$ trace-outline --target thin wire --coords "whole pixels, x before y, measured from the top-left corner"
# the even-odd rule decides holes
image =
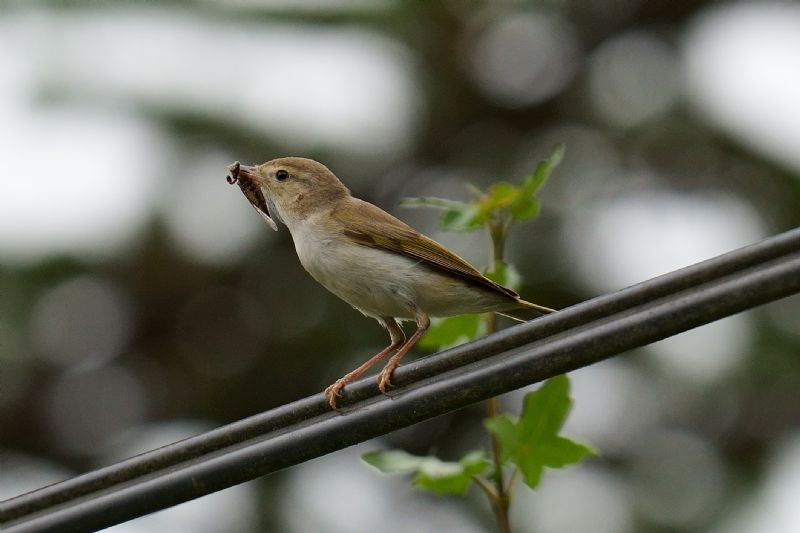
[[[8,524],[7,532],[38,531],[87,531],[108,526],[213,492],[452,410],[603,359],[610,356],[772,300],[800,291],[800,230],[794,230],[766,241],[582,304],[402,367],[396,373],[397,388],[390,398],[377,395],[372,378],[353,384],[343,405],[349,405],[345,414],[330,412],[322,394],[296,402],[69,480],[0,503],[0,525]]]
[[[398,386],[410,384],[490,356],[494,354],[615,313],[632,306],[765,262],[800,249],[800,230],[794,230],[755,244],[605,296],[571,307],[551,317],[545,317],[515,329],[511,329],[425,358],[397,370],[394,377]],[[111,478],[118,484],[146,473],[196,458],[213,451],[327,412],[329,408],[322,395],[317,395],[254,416],[183,441],[164,447],[40,490],[15,498],[8,513],[9,519],[76,498],[105,486]],[[375,396],[377,392],[372,379],[368,378],[348,387],[346,397],[340,402],[343,406]],[[0,519],[5,502],[0,502]]]

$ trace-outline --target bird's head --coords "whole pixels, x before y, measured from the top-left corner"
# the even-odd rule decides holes
[[[286,157],[272,160],[257,166],[247,166],[236,163],[228,167],[228,183],[237,183],[245,195],[273,229],[278,230],[273,219],[281,221],[290,228],[319,210],[329,209],[332,203],[350,195],[349,191],[327,167],[313,160],[299,157]]]

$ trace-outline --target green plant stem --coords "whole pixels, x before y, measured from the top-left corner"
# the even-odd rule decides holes
[[[490,500],[494,500],[496,497],[496,491],[494,487],[491,482],[481,475],[472,476],[473,481],[483,490]]]
[[[493,480],[495,486],[490,491],[483,487],[490,501],[500,533],[511,533],[508,513],[510,502],[510,491],[511,483],[506,487],[502,465],[501,454],[499,442],[495,434],[490,431],[490,440],[491,452],[494,468]],[[499,218],[490,221],[488,227],[491,244],[491,271],[496,273],[503,260],[505,244],[509,229],[511,220]],[[499,415],[499,397],[492,397],[487,402],[487,414],[490,419]],[[497,317],[494,313],[487,316],[487,334],[494,333],[497,329]],[[512,475],[512,484],[515,479]]]
[[[509,216],[498,216],[488,221],[488,230],[491,243],[491,247],[490,251],[491,255],[490,259],[491,271],[495,272],[503,261],[506,242],[512,221]]]
[[[506,488],[501,460],[501,456],[499,442],[495,434],[490,432],[490,440],[491,452],[494,469],[493,477],[494,487],[490,486],[488,491],[486,487],[482,487],[489,498],[491,506],[494,512],[499,533],[511,533],[510,525],[508,515],[510,501],[509,494]],[[487,409],[489,418],[495,418],[499,413],[499,398],[494,397],[487,400]]]
[[[519,468],[515,467],[512,472],[511,476],[505,490],[509,501],[509,504],[513,498],[515,488],[517,484],[516,482],[519,476],[520,472]]]
[[[482,489],[489,499],[492,509],[495,515],[498,526],[498,530],[502,533],[511,533],[510,524],[508,518],[508,506],[503,504],[504,499],[499,495],[496,489],[489,480],[482,476],[473,476],[474,482]]]

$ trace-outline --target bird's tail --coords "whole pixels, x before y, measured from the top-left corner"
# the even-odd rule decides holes
[[[518,306],[514,309],[509,310],[505,310],[501,312],[496,312],[496,314],[510,318],[519,322],[525,322],[532,319],[541,314],[547,314],[556,312],[556,310],[520,299],[517,299]]]

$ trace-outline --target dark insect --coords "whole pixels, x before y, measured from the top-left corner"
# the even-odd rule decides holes
[[[239,177],[240,163],[237,161],[228,167],[229,174],[226,179],[229,184],[237,184]]]
[[[262,190],[252,178],[253,167],[246,167],[242,173],[241,165],[238,161],[225,168],[229,172],[225,180],[230,184],[237,184],[247,199],[273,230],[277,231],[277,226],[271,215],[269,204]]]

